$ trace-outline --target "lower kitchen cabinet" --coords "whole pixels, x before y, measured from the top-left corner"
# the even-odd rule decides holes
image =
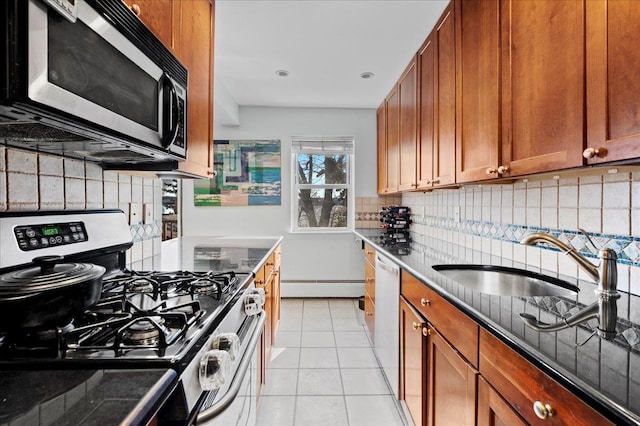
[[[265,296],[264,310],[267,316],[260,345],[261,349],[261,370],[260,377],[262,378],[261,382],[264,383],[266,369],[271,359],[271,358],[280,317],[280,281],[281,247],[279,244],[264,263],[258,268],[255,278],[255,284],[256,288],[264,288]]]
[[[526,426],[527,424],[507,402],[503,399],[501,395],[490,386],[485,379],[479,377],[478,381],[477,426],[498,426],[502,425],[517,426]]]
[[[558,383],[486,331],[482,330],[480,334],[480,373],[491,385],[527,423],[532,424],[575,425],[612,425],[609,421]]]
[[[427,373],[426,375],[427,340],[423,334],[423,330],[427,330],[426,323],[422,318],[402,296],[400,302],[400,383],[399,398],[404,401],[415,425],[425,425]]]
[[[365,244],[364,248],[365,252],[365,282],[364,319],[367,327],[366,330],[369,335],[370,341],[374,344],[375,334],[375,250],[370,245]]]
[[[477,389],[477,372],[433,327],[428,326],[427,331],[428,337],[427,350],[428,368],[427,374],[428,378],[427,403],[428,425],[476,425],[476,414],[475,409]]]

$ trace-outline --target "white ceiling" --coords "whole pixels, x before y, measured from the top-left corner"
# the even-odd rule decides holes
[[[216,0],[215,63],[216,96],[226,94],[225,99],[242,106],[377,108],[433,27],[448,1],[421,0]],[[281,69],[288,70],[291,74],[285,78],[277,76],[275,72]],[[372,79],[361,79],[360,74],[366,71],[376,74]]]

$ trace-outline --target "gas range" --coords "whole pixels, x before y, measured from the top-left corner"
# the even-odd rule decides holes
[[[125,268],[126,250],[132,245],[129,227],[122,210],[101,211],[12,213],[0,214],[0,233],[14,238],[3,238],[0,245],[3,255],[0,261],[0,311],[17,314],[17,321],[4,314],[0,314],[0,371],[20,369],[30,370],[75,369],[172,369],[180,376],[179,386],[167,404],[157,414],[157,422],[189,424],[205,411],[208,419],[215,417],[210,408],[230,393],[239,392],[233,380],[240,368],[247,370],[251,361],[256,362],[255,348],[264,322],[264,294],[253,285],[253,273],[215,270],[135,271]],[[89,292],[74,282],[73,271],[80,270],[82,265],[90,265],[92,270],[105,271],[95,300],[84,295],[82,309],[61,309],[60,316],[55,310],[69,298],[69,290],[79,290],[71,295]],[[32,306],[40,310],[25,319],[15,306]],[[14,305],[17,298],[28,301],[31,297],[36,302]],[[214,411],[222,411],[229,402],[224,400]],[[68,292],[61,298],[57,293],[62,289]],[[41,317],[49,318],[41,324],[36,320]]]
[[[157,363],[163,360],[179,366],[181,361],[185,361],[191,346],[197,343],[198,337],[217,324],[233,299],[247,287],[250,275],[246,274],[181,271],[131,271],[125,269],[103,280],[101,297],[93,306],[75,317],[68,324],[25,330],[21,329],[8,332],[0,332],[0,365],[5,364],[29,366],[31,360],[38,359],[39,363],[90,362],[100,359],[103,365],[118,365],[122,360],[133,366],[135,359],[140,366],[152,359]]]

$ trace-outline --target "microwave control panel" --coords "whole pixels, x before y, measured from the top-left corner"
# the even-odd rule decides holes
[[[27,251],[83,242],[89,241],[85,226],[83,222],[76,222],[49,224],[27,225],[18,226],[14,228],[14,232],[18,245],[22,251]]]

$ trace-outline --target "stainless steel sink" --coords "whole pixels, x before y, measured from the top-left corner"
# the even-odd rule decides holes
[[[555,296],[574,297],[579,291],[578,287],[560,279],[526,270],[514,268],[490,265],[466,264],[443,264],[431,266],[433,269],[464,286],[481,293],[503,296],[520,296],[524,297],[539,296]]]

